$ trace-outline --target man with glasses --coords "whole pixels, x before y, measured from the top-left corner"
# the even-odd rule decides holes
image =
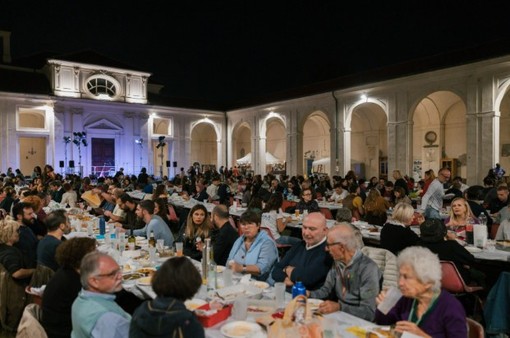
[[[303,219],[302,232],[303,241],[293,246],[280,261],[276,263],[271,275],[274,282],[284,282],[289,292],[296,281],[302,281],[307,290],[315,290],[322,286],[330,268],[332,263],[331,256],[325,251],[327,230],[326,219],[323,214],[318,212],[309,214]]]
[[[421,200],[421,205],[419,211],[423,212],[426,219],[432,218],[433,219],[442,219],[440,215],[440,211],[443,206],[444,188],[443,186],[445,182],[449,181],[451,174],[449,168],[442,168],[439,172],[437,178],[432,182],[424,195]]]
[[[307,292],[311,298],[326,299],[333,291],[339,301],[334,301],[326,300],[319,305],[319,312],[326,314],[338,311],[342,311],[364,319],[370,321],[374,320],[376,305],[375,299],[380,290],[380,284],[382,273],[375,262],[359,250],[355,232],[350,224],[346,223],[341,223],[330,229],[328,233],[325,245],[334,262],[327,276],[323,286],[319,289],[315,291]]]
[[[122,309],[115,301],[115,297],[114,293],[122,290],[122,271],[119,266],[112,257],[104,253],[95,251],[85,255],[81,262],[80,271],[80,275],[81,283],[83,288],[74,302],[72,306],[72,323],[73,329],[70,337],[76,338],[97,337],[105,337],[120,338],[129,336],[129,328],[131,316]]]

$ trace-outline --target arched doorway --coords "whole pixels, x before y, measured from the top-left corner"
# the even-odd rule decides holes
[[[194,126],[191,133],[191,147],[190,162],[193,163],[197,162],[204,166],[208,166],[212,169],[218,169],[217,156],[217,136],[214,127],[210,123],[202,122]]]
[[[500,112],[500,120],[499,137],[500,141],[499,146],[499,162],[501,167],[505,169],[507,173],[507,176],[510,172],[510,133],[508,133],[510,126],[510,95],[507,90],[502,100],[499,108]],[[487,163],[486,165],[487,167],[485,171],[481,170],[484,174],[489,171],[487,169],[494,167],[494,163]]]
[[[361,104],[353,109],[351,123],[351,167],[356,173],[358,177],[368,179],[373,176],[386,178],[388,174],[387,169],[388,154],[387,133],[387,116],[381,106],[371,102]]]
[[[459,175],[466,178],[467,174],[466,167],[466,106],[459,96],[454,93],[447,91],[438,91],[428,95],[419,102],[416,107],[413,114],[413,176],[416,180],[422,178],[425,171],[432,169],[437,173],[440,168],[444,166],[450,166],[452,171],[452,177]]]
[[[250,125],[246,122],[241,122],[234,130],[232,134],[232,160],[231,167],[238,165],[237,164],[237,160],[242,158],[246,156],[251,153],[252,149],[251,134],[252,133]],[[241,165],[247,169],[251,169],[251,163],[245,163]]]
[[[271,118],[266,121],[266,169],[267,172],[272,171],[277,173],[281,173],[285,172],[286,152],[286,142],[287,132],[284,124],[280,118]]]
[[[303,150],[304,166],[306,174],[309,175],[313,172],[328,173],[331,159],[330,134],[330,124],[327,117],[323,112],[317,111],[308,116],[303,126]],[[314,162],[321,164],[314,165]]]

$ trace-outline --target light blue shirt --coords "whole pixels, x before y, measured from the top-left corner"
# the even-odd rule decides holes
[[[149,239],[151,232],[154,232],[154,236],[156,240],[159,239],[164,239],[164,245],[171,247],[173,246],[174,238],[172,233],[167,225],[161,217],[157,215],[152,215],[150,221],[141,229],[137,229],[132,232],[136,236],[144,236]]]
[[[264,230],[263,232],[259,232],[253,243],[247,252],[244,244],[245,236],[243,235],[236,240],[231,250],[227,262],[233,259],[236,263],[248,265],[256,265],[260,271],[260,276],[254,276],[255,279],[263,281],[267,279],[272,268],[278,258],[278,251],[275,243]]]

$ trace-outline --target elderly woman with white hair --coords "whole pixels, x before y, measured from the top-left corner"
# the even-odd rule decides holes
[[[467,337],[467,324],[465,311],[461,303],[454,296],[441,289],[442,268],[438,257],[426,248],[413,246],[405,249],[398,255],[397,262],[399,273],[398,285],[403,296],[386,315],[377,310],[375,320],[377,324],[390,325],[396,324],[395,328],[396,332],[408,332],[421,337]],[[386,298],[386,289],[375,298],[378,305]]]

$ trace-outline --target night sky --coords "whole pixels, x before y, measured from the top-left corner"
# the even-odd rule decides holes
[[[147,1],[126,2],[116,1],[0,1],[0,28],[9,28],[12,32],[12,53],[14,58],[26,56],[45,51],[64,53],[90,49],[140,69],[153,73],[153,79],[166,85],[165,93],[171,97],[207,101],[229,106],[248,100],[261,99],[268,95],[351,74],[355,74],[407,61],[475,47],[510,37],[510,1],[357,1],[353,4],[344,0],[326,1],[213,1]]]

